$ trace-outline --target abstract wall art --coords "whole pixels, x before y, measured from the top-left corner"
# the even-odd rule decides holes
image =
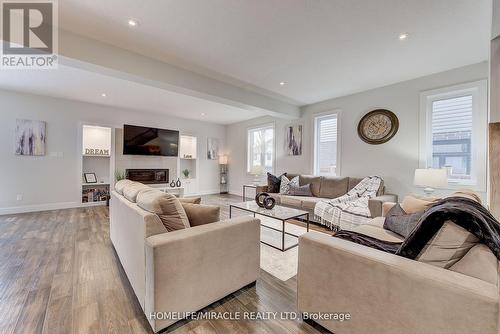
[[[15,152],[17,155],[40,156],[45,155],[46,129],[46,123],[42,121],[19,119],[16,120],[15,141]]]
[[[207,159],[210,160],[218,160],[219,150],[219,140],[216,138],[208,138],[207,141]]]
[[[286,127],[286,148],[287,154],[293,156],[297,156],[302,155],[302,125],[291,125]]]

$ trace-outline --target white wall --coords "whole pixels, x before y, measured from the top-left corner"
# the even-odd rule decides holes
[[[422,91],[488,78],[488,63],[484,62],[473,65],[359,93],[322,102],[301,108],[304,116],[295,122],[304,124],[303,155],[295,157],[284,155],[284,145],[285,137],[284,128],[290,121],[267,117],[227,126],[226,139],[229,156],[229,180],[231,193],[241,194],[241,185],[252,181],[252,176],[246,174],[246,128],[256,125],[274,122],[276,131],[276,144],[277,148],[276,173],[288,172],[295,173],[312,173],[312,141],[313,133],[312,129],[314,115],[331,110],[341,110],[340,124],[341,148],[340,175],[360,177],[368,175],[379,175],[384,178],[388,191],[403,196],[408,192],[422,191],[412,186],[414,170],[418,168],[419,152],[419,98]],[[390,109],[399,117],[400,127],[396,136],[390,142],[380,145],[368,145],[358,138],[357,125],[364,114],[376,108]]]
[[[493,7],[492,26],[492,39],[496,38],[496,37],[500,36],[500,0],[493,0]]]
[[[0,90],[0,99],[2,107],[0,111],[0,214],[52,208],[72,207],[81,203],[81,191],[80,158],[82,151],[81,142],[78,138],[78,130],[80,122],[122,127],[124,123],[180,130],[181,134],[197,135],[198,139],[200,175],[199,190],[204,193],[217,192],[219,188],[218,161],[206,159],[206,145],[207,137],[219,138],[223,145],[225,133],[224,126],[177,118],[147,112],[124,110],[91,104],[34,95],[17,93]],[[14,151],[14,134],[16,118],[42,120],[47,122],[46,155],[41,157],[15,156]],[[128,160],[130,168],[163,168],[163,157],[146,157]],[[23,200],[16,201],[17,194],[23,194]]]

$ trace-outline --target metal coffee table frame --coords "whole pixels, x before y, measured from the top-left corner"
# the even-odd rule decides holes
[[[293,237],[298,238],[299,236],[286,231],[285,229],[286,221],[293,219],[299,218],[305,216],[306,222],[306,229],[309,233],[309,223],[310,225],[309,217],[309,213],[307,212],[292,216],[285,219],[276,217],[271,215],[266,215],[265,211],[261,212],[257,212],[253,210],[245,208],[240,207],[236,205],[230,204],[229,209],[229,218],[233,217],[232,216],[232,210],[233,208],[252,213],[255,218],[257,214],[283,222],[282,223],[282,229],[278,229],[270,226],[265,225],[261,223],[261,226],[265,228],[271,229],[276,231],[281,232],[282,236],[281,244],[281,248],[275,246],[271,244],[264,241],[260,242],[264,244],[274,248],[283,252],[298,246],[298,242],[290,246],[285,248],[285,236],[288,235]],[[283,208],[287,208],[282,206],[281,206]]]

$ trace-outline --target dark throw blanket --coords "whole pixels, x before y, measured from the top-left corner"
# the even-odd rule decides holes
[[[426,245],[439,230],[446,221],[450,221],[472,233],[494,253],[496,257],[500,260],[500,224],[485,207],[473,200],[462,197],[450,197],[441,200],[432,205],[423,215],[415,228],[405,240],[399,249],[396,254],[412,259],[415,259]]]
[[[432,205],[422,216],[417,225],[403,243],[397,243],[384,241],[351,231],[342,230],[333,235],[333,236],[360,244],[366,246],[412,259],[416,258],[427,244],[443,225],[447,221],[451,221],[475,235],[481,242],[488,246],[500,261],[500,223],[493,217],[489,211],[480,204],[470,199],[462,197],[450,197],[441,200]]]
[[[395,254],[401,245],[401,243],[391,242],[381,240],[359,233],[352,231],[345,230],[341,230],[333,235],[333,236],[372,248],[390,253]]]

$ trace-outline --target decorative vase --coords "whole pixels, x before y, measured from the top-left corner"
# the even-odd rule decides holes
[[[175,187],[176,185],[175,179],[174,181],[173,179],[170,183],[170,187]]]
[[[258,193],[255,198],[255,201],[258,206],[269,210],[273,208],[275,206],[276,202],[276,200],[267,193],[263,192],[262,193]]]
[[[178,178],[176,184],[174,184],[178,187],[181,187],[181,183],[180,178]]]

